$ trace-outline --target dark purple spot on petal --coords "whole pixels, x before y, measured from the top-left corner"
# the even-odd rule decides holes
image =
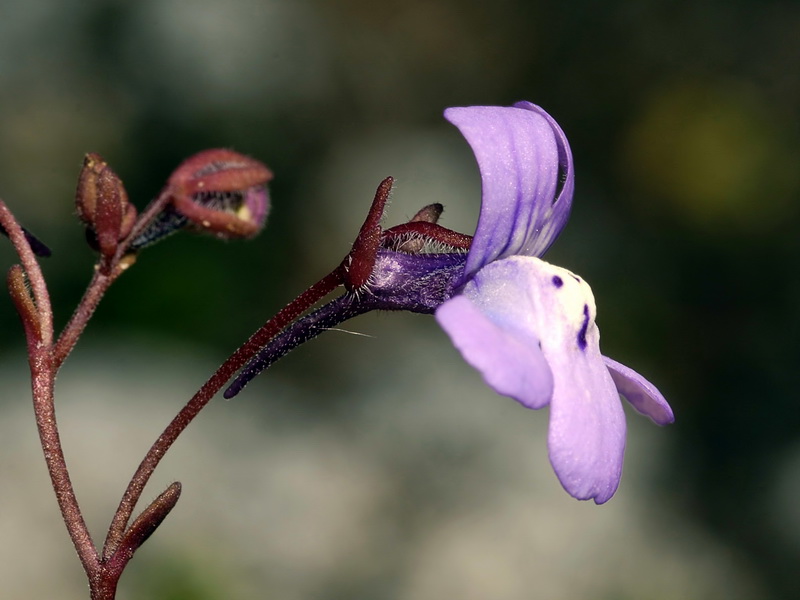
[[[575,280],[575,281],[579,282],[582,280],[577,275],[570,273],[570,274]]]
[[[586,336],[588,328],[589,322],[589,308],[587,304],[584,304],[583,315],[584,313],[584,320],[582,325],[578,333],[577,337],[577,341],[578,345],[581,350],[585,350],[587,343]]]
[[[555,274],[552,278],[552,282],[555,287],[559,288],[563,285],[563,281],[561,277]]]

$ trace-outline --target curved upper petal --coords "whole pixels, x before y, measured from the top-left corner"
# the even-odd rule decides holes
[[[556,122],[541,108],[528,102],[520,102],[511,107],[476,106],[448,108],[443,115],[461,131],[476,156],[482,179],[482,203],[477,227],[465,267],[464,279],[471,277],[483,266],[493,261],[514,255],[541,256],[555,239],[565,224],[569,214],[574,188],[574,179],[571,150],[563,132]]]
[[[516,351],[499,333],[491,339],[474,334],[473,344],[479,354],[501,353],[496,365],[485,359],[479,366],[461,347],[457,336],[487,320],[515,341],[525,340],[528,347],[538,346],[552,373],[552,389],[548,443],[551,464],[565,489],[577,499],[594,499],[598,504],[607,501],[617,489],[621,474],[625,442],[626,425],[619,395],[599,348],[599,333],[594,321],[595,303],[589,286],[574,274],[536,258],[516,256],[493,262],[480,270],[464,287],[462,293],[441,306],[435,315],[470,363],[479,368],[486,378],[508,371],[525,371],[526,366],[505,358]],[[448,305],[466,306],[465,300],[479,312],[463,310],[457,320],[448,315]],[[541,368],[533,363],[528,368],[536,374]],[[528,405],[518,394],[516,399]]]
[[[639,413],[648,417],[655,423],[663,426],[674,422],[674,413],[664,397],[655,386],[635,371],[624,365],[608,357],[603,357],[618,391]]]

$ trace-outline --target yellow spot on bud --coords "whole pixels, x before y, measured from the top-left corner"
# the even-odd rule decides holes
[[[251,221],[253,217],[252,216],[252,212],[247,204],[243,204],[238,210],[236,214],[242,220],[247,221]]]

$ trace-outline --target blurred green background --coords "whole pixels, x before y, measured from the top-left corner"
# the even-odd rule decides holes
[[[100,535],[132,469],[169,418],[223,359],[270,315],[337,264],[347,251],[380,179],[391,174],[398,180],[386,222],[397,224],[431,201],[447,205],[442,224],[472,234],[479,204],[479,178],[466,142],[440,116],[446,106],[533,101],[548,110],[566,130],[574,152],[577,182],[572,219],[547,258],[584,276],[594,285],[605,352],[646,374],[671,400],[677,423],[662,431],[631,415],[626,474],[617,497],[602,508],[576,503],[561,491],[544,458],[545,414],[528,413],[490,393],[458,357],[430,317],[370,314],[346,326],[369,337],[332,333],[299,350],[249,387],[234,403],[215,402],[174,450],[185,460],[164,477],[190,482],[175,514],[137,556],[122,585],[122,598],[533,598],[795,598],[800,596],[800,417],[798,405],[799,222],[800,3],[795,1],[589,2],[413,0],[111,1],[0,1],[0,195],[24,223],[55,250],[44,264],[59,324],[64,325],[91,275],[93,257],[74,214],[74,188],[84,152],[98,152],[111,164],[140,208],[156,195],[175,165],[201,148],[228,147],[265,161],[275,172],[269,228],[256,241],[227,243],[184,233],[148,250],[109,293],[60,379],[67,452],[92,509],[88,517]],[[11,549],[1,584],[18,597],[82,598],[81,574],[56,511],[36,445],[26,388],[22,330],[9,300],[0,300],[0,415],[5,424],[0,439],[0,535]],[[37,506],[42,534],[8,524]],[[61,567],[35,571],[31,556]],[[4,242],[0,259],[9,266],[14,255]]]

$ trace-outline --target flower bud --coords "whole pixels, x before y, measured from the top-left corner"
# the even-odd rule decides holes
[[[186,218],[195,228],[212,233],[221,238],[247,238],[256,235],[264,225],[270,206],[266,183],[273,178],[270,170],[260,162],[230,150],[216,149],[201,152],[184,161],[173,173],[167,183],[172,195],[172,205],[176,213]]]
[[[25,272],[21,265],[13,265],[9,271],[7,277],[7,281],[9,292],[22,321],[29,342],[33,340],[38,341],[42,341],[42,317],[35,304]]]
[[[137,215],[136,209],[128,200],[127,194],[120,179],[99,155],[91,153],[86,155],[80,175],[76,192],[76,206],[79,218],[87,225],[87,235],[104,257],[114,256],[119,242],[129,234],[135,222]]]

